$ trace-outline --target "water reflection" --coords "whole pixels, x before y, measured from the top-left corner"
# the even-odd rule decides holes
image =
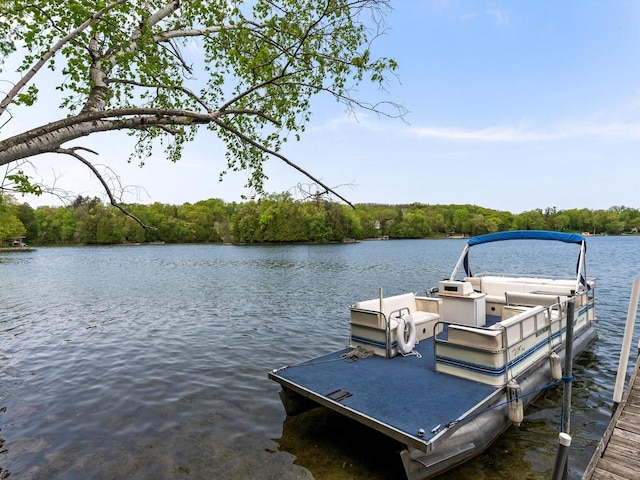
[[[11,473],[9,470],[5,470],[2,466],[2,464],[0,461],[0,480],[3,480],[9,477]],[[0,456],[8,452],[5,448],[5,441],[2,436],[1,433],[1,428],[0,431]],[[0,413],[3,413],[6,409],[3,407],[4,408],[0,408]]]
[[[354,480],[362,479],[381,480],[404,477],[404,470],[400,458],[401,444],[376,431],[323,407],[319,407],[294,417],[287,417],[283,424],[283,435],[277,439],[281,451],[288,452],[296,457],[295,463],[308,469],[317,480],[339,479]],[[550,476],[555,454],[555,440],[557,433],[550,435],[551,429],[547,419],[526,419],[526,425],[517,430],[514,426],[495,442],[482,454],[473,460],[439,476],[438,480],[483,479],[508,479],[521,478],[546,480]],[[520,478],[515,472],[523,472]],[[541,463],[540,453],[545,459]],[[532,450],[537,453],[532,457]]]
[[[277,440],[280,451],[288,452],[296,457],[295,463],[308,469],[316,480],[338,479],[351,480],[363,479],[384,480],[403,477],[404,471],[399,455],[402,445],[386,436],[363,425],[323,407],[319,407],[296,416],[287,417],[283,424],[282,436]]]

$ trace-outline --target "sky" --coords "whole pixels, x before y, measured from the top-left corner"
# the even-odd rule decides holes
[[[547,207],[605,209],[614,206],[640,207],[640,2],[633,0],[525,0],[519,1],[445,0],[391,0],[393,10],[386,16],[386,33],[373,44],[372,55],[393,57],[399,64],[397,76],[391,78],[384,91],[365,83],[358,88],[358,97],[368,101],[393,101],[401,104],[409,111],[403,119],[381,118],[365,111],[352,116],[329,96],[314,98],[312,119],[300,142],[288,142],[281,153],[354,203],[407,204],[469,204],[516,213]],[[231,173],[220,184],[219,173],[224,169],[224,149],[213,133],[203,130],[176,165],[162,158],[160,149],[142,168],[126,162],[133,142],[125,135],[113,134],[89,137],[81,143],[100,152],[95,161],[112,169],[120,176],[122,184],[140,187],[127,189],[124,202],[180,204],[213,198],[236,202],[252,192],[244,188],[246,173]],[[58,156],[43,156],[33,159],[40,176],[57,179],[55,185],[78,194],[105,197],[99,183],[86,168],[75,161]],[[308,178],[275,158],[267,161],[265,191],[275,193],[293,190],[297,184],[309,184]],[[31,110],[16,110],[3,135],[41,119]],[[17,198],[34,206],[60,204],[54,196]]]

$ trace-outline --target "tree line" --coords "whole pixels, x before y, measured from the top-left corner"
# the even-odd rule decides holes
[[[150,227],[146,229],[110,205],[106,205],[99,199],[79,196],[68,206],[42,206],[34,208],[7,195],[0,198],[0,242],[24,237],[30,245],[82,245],[156,242],[187,243],[230,242],[237,243],[310,242],[321,243],[338,242],[384,237],[400,239],[437,238],[462,235],[469,236],[515,229],[530,230],[539,229],[596,234],[637,233],[640,226],[640,210],[621,206],[610,207],[606,210],[575,209],[559,210],[555,208],[537,209],[517,214],[470,205],[433,205],[417,203],[404,205],[359,204],[352,208],[343,204],[323,200],[309,201],[296,200],[288,193],[267,195],[263,198],[239,203],[210,199],[178,206],[159,203],[124,205],[128,210]]]

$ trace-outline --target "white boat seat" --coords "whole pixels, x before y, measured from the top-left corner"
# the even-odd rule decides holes
[[[352,338],[355,331],[359,337],[368,336],[367,329],[375,329],[374,331],[368,330],[373,338],[378,336],[375,331],[386,331],[386,321],[388,317],[392,334],[392,342],[396,337],[397,320],[406,314],[410,314],[414,321],[416,328],[416,335],[418,342],[432,336],[435,324],[440,320],[439,312],[441,300],[437,298],[425,297],[419,297],[412,293],[383,297],[381,306],[380,299],[372,299],[356,303],[351,308]]]
[[[512,295],[517,294],[530,294],[568,297],[573,289],[575,289],[575,283],[569,280],[557,279],[531,278],[506,277],[498,276],[482,276],[480,277],[467,277],[463,280],[470,282],[475,290],[487,294],[486,299],[487,303],[510,304],[505,298],[507,292]],[[523,303],[523,305],[538,305],[542,303]]]
[[[506,305],[534,306],[539,305],[549,307],[567,299],[567,296],[563,296],[550,294],[534,293],[505,292]]]

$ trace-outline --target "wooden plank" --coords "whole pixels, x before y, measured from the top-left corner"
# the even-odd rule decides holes
[[[640,404],[640,386],[637,388],[635,388],[630,391],[629,398],[629,402],[632,404],[636,405]]]
[[[627,467],[624,463],[627,460],[616,455],[607,455],[598,461],[598,468],[617,475],[623,478],[631,480],[638,478],[638,471],[632,468]]]
[[[637,374],[640,370],[640,357],[638,357],[622,401],[615,412],[584,473],[582,480],[637,480],[640,476],[640,381]]]
[[[593,480],[629,480],[625,477],[620,476],[597,467],[594,472],[591,478]]]
[[[626,467],[632,468],[638,472],[640,469],[640,460],[638,460],[638,454],[640,450],[637,445],[632,445],[616,442],[612,440],[608,446],[605,454],[605,458],[619,458],[624,459],[624,463]]]
[[[624,410],[625,412],[633,414],[640,415],[640,401],[635,404],[630,403],[630,401],[625,405]]]
[[[640,414],[634,414],[630,413],[625,409],[622,413],[617,422],[616,427],[631,432],[640,434]]]
[[[630,445],[635,445],[636,447],[640,446],[640,434],[635,433],[620,429],[615,429],[612,435],[612,439],[614,439],[618,442]]]
[[[605,456],[610,449],[615,449],[612,451],[617,452],[628,451],[631,455],[632,458],[634,458],[636,454],[640,449],[636,443],[624,437],[620,437],[613,436],[607,447],[607,450],[603,456]]]

